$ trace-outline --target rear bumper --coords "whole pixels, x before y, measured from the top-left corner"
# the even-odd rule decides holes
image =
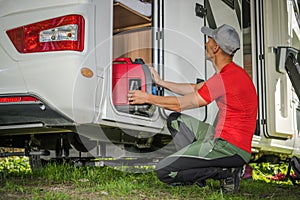
[[[56,132],[62,129],[66,129],[66,127],[70,127],[74,125],[74,122],[70,119],[57,111],[53,109],[49,106],[41,102],[32,102],[28,103],[0,103],[0,135],[20,134],[37,133],[47,133],[55,131]]]

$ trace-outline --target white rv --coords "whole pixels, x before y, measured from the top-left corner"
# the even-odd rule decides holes
[[[243,47],[237,52],[234,61],[245,69],[252,79],[257,89],[259,108],[257,119],[257,128],[253,140],[253,160],[264,158],[288,158],[293,155],[300,156],[300,108],[299,104],[300,86],[300,72],[298,52],[300,48],[300,29],[299,6],[297,0],[72,0],[65,1],[55,0],[48,1],[40,0],[0,0],[0,146],[23,147],[32,159],[42,156],[54,158],[90,157],[97,158],[102,157],[125,158],[129,157],[150,158],[162,157],[172,151],[172,141],[164,122],[170,112],[150,105],[129,106],[126,97],[128,89],[142,89],[157,95],[171,95],[169,91],[158,88],[154,85],[145,65],[154,67],[160,74],[163,79],[178,82],[195,82],[208,79],[214,72],[212,64],[205,59],[205,37],[199,30],[204,25],[214,28],[225,23],[235,27],[239,32]],[[205,107],[184,112],[213,125],[218,111],[216,105],[212,104]]]

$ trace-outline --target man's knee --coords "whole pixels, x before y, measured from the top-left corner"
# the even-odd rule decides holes
[[[165,178],[167,175],[166,171],[162,169],[156,169],[155,171],[157,176],[160,181],[164,182],[166,181],[164,181],[165,179]]]
[[[170,171],[163,167],[156,167],[155,171],[158,179],[163,182],[167,184],[169,184],[173,182],[174,182],[173,176],[172,178],[170,175]]]

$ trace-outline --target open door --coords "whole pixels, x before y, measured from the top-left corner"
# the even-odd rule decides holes
[[[269,137],[283,138],[284,139],[293,137],[296,132],[296,121],[295,117],[296,109],[298,105],[295,99],[297,95],[299,99],[300,91],[300,69],[299,64],[297,60],[298,50],[294,48],[290,47],[277,47],[276,56],[276,62],[274,68],[270,67],[268,72],[266,74],[266,78],[267,87],[266,94],[268,98],[268,101],[266,105],[267,110],[268,122],[265,124],[267,128],[264,133]]]
[[[290,54],[287,59],[285,63],[285,68],[287,72],[293,86],[296,94],[298,97],[299,100],[300,98],[300,67],[299,63],[296,58],[295,55]]]
[[[199,31],[204,24],[205,9],[204,8],[204,0],[163,0],[163,23],[161,28],[163,28],[163,56],[161,75],[164,80],[172,81],[182,83],[195,83],[201,79],[206,80],[205,65],[205,44],[204,35]],[[205,120],[206,116],[206,107],[185,111],[183,112],[193,116],[200,120]],[[164,89],[164,95],[175,95]]]

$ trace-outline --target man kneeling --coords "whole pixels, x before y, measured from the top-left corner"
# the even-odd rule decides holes
[[[150,68],[154,80],[156,84],[182,96],[157,96],[149,94],[139,90],[129,91],[128,98],[130,104],[153,104],[166,109],[176,111],[170,115],[167,121],[168,128],[173,138],[175,144],[178,151],[160,161],[156,167],[157,176],[161,181],[172,185],[196,183],[203,187],[207,179],[212,178],[217,180],[226,179],[222,186],[225,191],[237,191],[239,186],[240,174],[242,166],[250,160],[251,152],[251,144],[256,125],[257,107],[257,98],[255,88],[251,79],[245,71],[239,66],[233,62],[233,57],[235,53],[240,47],[240,42],[238,34],[235,29],[228,25],[223,25],[214,30],[207,27],[202,27],[201,32],[209,37],[206,45],[206,52],[208,59],[212,62],[217,72],[205,82],[197,84],[192,84],[176,83],[162,80],[154,69]],[[215,101],[219,109],[218,116],[218,120],[215,128],[194,118],[180,113],[183,110],[205,106],[214,101]]]

